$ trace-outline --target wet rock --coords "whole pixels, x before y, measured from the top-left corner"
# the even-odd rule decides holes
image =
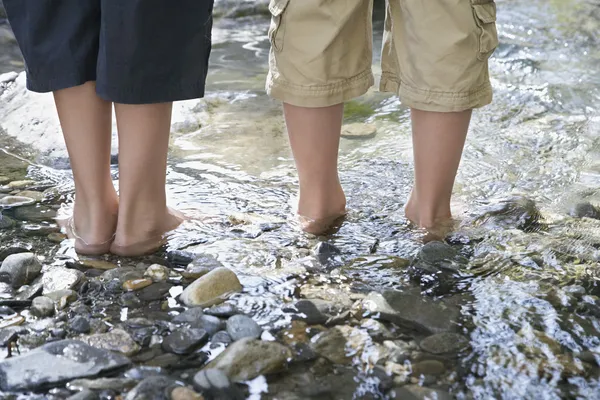
[[[48,235],[48,240],[54,243],[60,244],[61,243],[68,238],[66,235],[58,232],[53,232],[49,234]]]
[[[193,385],[195,389],[207,395],[209,399],[220,400],[243,400],[245,398],[239,389],[231,384],[229,379],[225,373],[218,369],[212,369],[208,368],[200,371],[193,377]]]
[[[74,379],[95,376],[124,367],[130,363],[126,357],[105,350],[94,348],[78,341],[70,340],[64,340],[47,344],[20,356],[0,361],[0,388],[5,391],[13,391],[34,390],[45,387],[55,387]]]
[[[201,308],[191,308],[186,310],[173,318],[172,322],[177,323],[194,323],[200,320],[200,318],[204,316],[204,313]]]
[[[2,317],[11,316],[17,313],[16,312],[16,311],[9,307],[5,306],[0,306],[0,316]]]
[[[215,333],[211,339],[211,348],[215,348],[222,345],[227,346],[233,342],[233,341],[229,334],[225,331],[220,331],[216,333]]]
[[[199,347],[203,346],[208,340],[208,334],[205,330],[192,328],[184,330],[178,330],[172,333],[163,340],[162,347],[165,351],[177,354],[188,354],[190,353]]]
[[[460,319],[460,310],[456,307],[447,305],[440,301],[435,301],[428,297],[420,294],[420,291],[408,291],[404,292],[387,290],[382,294],[372,292],[363,301],[363,310],[374,315],[379,314],[378,318],[389,321],[397,325],[423,332],[433,334],[456,330]]]
[[[140,367],[135,367],[125,372],[125,377],[135,380],[139,381],[149,377],[158,376],[162,375],[164,373],[161,368],[153,367],[142,366]]]
[[[349,365],[351,363],[352,359],[347,349],[347,340],[342,331],[336,327],[335,327],[314,337],[311,345],[313,350],[318,354],[335,364]]]
[[[514,198],[503,200],[491,206],[478,218],[478,222],[492,227],[501,227],[507,229],[519,229],[527,232],[539,230],[541,226],[542,215],[533,200],[523,197],[514,197]]]
[[[0,321],[0,329],[10,327],[22,325],[25,321],[24,317],[20,315],[16,315],[16,316],[11,317],[1,320]]]
[[[107,333],[97,334],[80,338],[80,340],[87,344],[96,348],[118,352],[129,356],[137,353],[140,349],[139,345],[137,344],[127,332],[121,329],[114,329]]]
[[[381,341],[393,339],[395,336],[387,327],[380,322],[376,320],[372,319],[365,319],[361,324],[361,328],[366,330],[371,337],[376,341],[381,342]]]
[[[72,331],[85,334],[90,332],[91,328],[90,322],[88,318],[81,316],[75,316],[70,323],[70,327]]]
[[[32,248],[31,244],[25,243],[14,243],[10,245],[0,247],[0,261],[4,261],[9,255],[15,254],[31,252]]]
[[[214,316],[222,318],[228,318],[235,315],[240,314],[240,311],[235,305],[228,303],[218,305],[214,306],[204,311],[205,314]]]
[[[195,259],[195,255],[189,252],[178,250],[168,251],[167,260],[172,264],[178,266],[186,266],[191,263]]]
[[[125,400],[169,400],[169,396],[172,391],[178,384],[170,378],[159,376],[155,376],[153,377],[147,378],[142,381],[125,396]]]
[[[120,285],[128,280],[142,279],[144,274],[140,271],[132,267],[119,267],[117,268],[108,270],[102,274],[101,279],[103,282],[107,282],[118,281]]]
[[[0,347],[4,348],[8,346],[9,343],[16,341],[18,337],[22,334],[27,333],[27,329],[22,327],[18,327],[12,326],[14,327],[7,327],[0,330]]]
[[[132,331],[132,337],[135,342],[144,347],[148,347],[151,343],[155,331],[154,327],[147,327],[138,329]]]
[[[135,280],[129,280],[124,282],[123,285],[123,289],[127,291],[135,291],[140,290],[149,286],[154,282],[150,279],[137,279]]]
[[[217,332],[223,329],[223,322],[219,318],[212,316],[207,315],[203,315],[195,321],[190,321],[188,322],[192,327],[202,329],[206,331],[211,337]]]
[[[228,269],[224,268],[218,268],[201,277],[188,286],[181,295],[179,300],[188,306],[195,306],[208,307],[222,302],[233,293],[237,293],[242,291],[242,286],[235,273]]]
[[[252,338],[257,339],[261,336],[263,331],[261,327],[250,317],[243,315],[238,315],[231,317],[227,320],[226,325],[227,331],[231,338],[235,341],[245,338]]]
[[[342,133],[341,137],[345,139],[356,140],[364,140],[371,139],[375,137],[377,133],[376,124],[354,123],[346,124],[342,127]]]
[[[317,307],[313,301],[309,300],[300,300],[294,306],[297,312],[292,318],[306,322],[309,325],[317,325],[324,324],[328,320],[328,316],[323,314]]]
[[[561,289],[566,293],[566,294],[571,295],[577,298],[580,298],[586,294],[586,290],[583,286],[577,285],[569,285],[571,286],[566,286]]]
[[[16,221],[13,219],[0,213],[0,230],[10,229],[16,226]]]
[[[459,334],[448,332],[432,335],[422,340],[419,345],[421,349],[429,353],[436,354],[440,354],[457,353],[465,349],[469,344],[469,340],[464,336]]]
[[[171,400],[204,400],[203,396],[186,387],[177,387],[172,390],[170,396]]]
[[[41,318],[51,317],[55,312],[55,304],[53,300],[45,296],[41,296],[34,299],[32,303],[32,307],[31,312],[34,316]]]
[[[332,244],[327,242],[320,242],[314,247],[313,251],[315,255],[321,264],[327,264],[329,260],[341,254],[341,250]]]
[[[392,399],[407,400],[428,400],[432,399],[441,400],[452,400],[453,398],[449,393],[440,390],[432,389],[417,385],[407,385],[399,388],[395,388],[391,391],[390,396]]]
[[[86,389],[67,398],[67,400],[98,400],[101,398],[95,392]]]
[[[34,222],[51,222],[57,217],[57,212],[53,209],[49,207],[38,205],[29,205],[16,208],[14,212],[14,217],[18,220]]]
[[[13,288],[18,288],[33,281],[40,273],[42,269],[42,265],[34,253],[22,253],[10,255],[2,262],[0,269],[0,281],[10,283]]]
[[[82,391],[87,389],[100,391],[101,390],[112,390],[120,392],[133,388],[137,382],[131,379],[115,378],[100,378],[98,379],[78,379],[68,383],[67,386],[70,390]]]
[[[75,288],[84,278],[84,274],[77,270],[58,267],[54,267],[45,272],[42,279],[43,289],[43,294],[65,290],[70,290]]]
[[[75,301],[76,301],[78,296],[76,292],[72,290],[61,290],[47,293],[46,292],[45,296],[51,299],[55,303],[57,310],[62,310],[66,308],[66,306]]]
[[[35,203],[35,200],[27,197],[17,196],[5,196],[7,197],[0,198],[0,207],[7,207],[5,208],[14,207],[19,207],[29,205]]]
[[[431,241],[424,245],[420,250],[413,266],[421,270],[433,273],[443,270],[451,272],[456,272],[463,266],[467,264],[468,260],[460,256],[456,250],[448,244],[438,241]]]
[[[10,182],[7,186],[9,189],[16,190],[24,189],[31,186],[35,185],[36,182],[32,180],[17,180]]]
[[[166,267],[158,264],[154,264],[149,266],[145,272],[144,276],[150,279],[154,282],[163,282],[168,280],[169,276],[169,269]]]
[[[138,296],[141,301],[146,302],[156,301],[161,300],[166,298],[169,292],[173,285],[165,282],[158,282],[144,288],[138,291]]]
[[[242,382],[251,380],[261,375],[265,375],[280,372],[286,368],[288,360],[292,357],[291,351],[287,347],[275,342],[267,342],[249,338],[246,338],[233,343],[229,347],[207,366],[207,368],[214,368],[222,370],[233,382]]]
[[[588,202],[581,202],[572,207],[569,213],[572,217],[581,218],[585,218],[600,219],[600,209]]]
[[[409,343],[401,341],[385,341],[383,344],[389,353],[388,357],[390,361],[399,364],[404,364],[404,362],[410,358],[413,347]]]
[[[117,268],[118,266],[116,264],[106,261],[102,260],[86,259],[85,259],[80,261],[81,265],[84,267],[88,268],[101,270],[106,271],[112,270]]]
[[[32,302],[31,300],[27,300],[7,299],[0,299],[0,306],[3,306],[12,307],[16,309],[22,309],[31,306]]]
[[[34,200],[36,202],[40,202],[44,200],[44,194],[41,192],[30,190],[27,190],[16,193],[16,196],[29,198]]]
[[[223,266],[217,259],[210,255],[201,255],[196,258],[187,266],[185,271],[183,274],[184,277],[190,279],[197,279],[211,271],[223,267]]]
[[[412,376],[418,377],[422,375],[437,376],[441,375],[447,370],[442,362],[435,360],[423,360],[425,361],[420,361],[412,365]]]
[[[41,278],[35,280],[29,285],[23,286],[15,296],[15,299],[20,300],[30,300],[38,296],[42,293],[43,287]]]

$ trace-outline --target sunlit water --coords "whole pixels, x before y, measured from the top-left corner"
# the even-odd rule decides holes
[[[571,220],[567,210],[580,200],[600,201],[600,67],[600,4],[583,1],[498,1],[500,45],[490,62],[495,95],[495,103],[475,113],[455,191],[455,207],[463,221],[460,233],[470,239],[465,250],[471,257],[464,274],[447,292],[463,292],[468,300],[464,303],[465,331],[471,338],[471,353],[456,362],[453,391],[458,398],[549,399],[567,398],[600,399],[600,371],[590,363],[583,365],[576,355],[586,351],[600,358],[600,288],[596,286],[600,243],[600,220]],[[326,283],[344,293],[406,287],[409,283],[404,269],[390,268],[389,256],[411,258],[422,244],[419,235],[410,229],[402,211],[412,180],[409,112],[395,98],[372,91],[347,108],[347,123],[374,124],[376,137],[342,139],[340,161],[341,176],[349,199],[350,216],[339,232],[328,238],[312,238],[299,233],[292,222],[296,179],[279,105],[266,96],[263,89],[267,63],[268,46],[266,17],[221,21],[216,24],[206,104],[210,114],[209,124],[192,133],[174,134],[168,174],[168,189],[172,205],[196,218],[176,233],[169,246],[213,255],[240,274],[245,290],[235,301],[265,326],[282,327],[289,322],[280,305],[299,297],[299,287]],[[490,224],[476,225],[473,220],[484,209],[514,195],[524,195],[536,202],[544,219],[544,228],[526,232]],[[314,262],[310,250],[322,239],[334,244],[343,252],[316,272],[305,273]],[[31,173],[36,177],[56,182],[69,200],[70,183],[67,172],[36,166]],[[230,218],[239,213],[252,214],[261,221],[251,224],[233,225]],[[562,287],[575,284],[585,286],[587,294],[578,299],[563,292]],[[377,10],[375,48],[381,47],[382,12]],[[1,73],[19,61],[3,61]],[[377,54],[373,70],[379,71]]]

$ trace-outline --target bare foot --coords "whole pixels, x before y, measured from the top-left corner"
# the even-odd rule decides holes
[[[346,214],[346,199],[341,185],[339,185],[326,195],[318,196],[304,196],[301,194],[298,204],[298,209],[297,213],[299,222],[302,230],[307,233],[318,235],[325,234],[337,225],[341,223]]]
[[[451,215],[435,215],[432,213],[423,213],[420,212],[418,203],[413,192],[412,192],[405,206],[405,215],[411,224],[423,232],[423,241],[425,242],[443,240],[449,233],[453,231],[456,225],[456,222]],[[426,218],[421,217],[422,213],[428,215]]]
[[[168,238],[168,233],[178,227],[185,220],[185,216],[181,213],[173,209],[167,208],[162,218],[155,219],[150,216],[137,224],[131,223],[126,227],[119,225],[115,238],[110,248],[110,252],[119,256],[134,257],[152,254],[165,244]]]
[[[97,207],[91,208],[86,206],[86,202],[75,202],[73,214],[56,220],[58,224],[64,229],[68,237],[75,240],[74,248],[77,253],[81,255],[100,255],[108,253],[115,236],[115,232],[117,224],[118,204],[118,200],[114,199]]]

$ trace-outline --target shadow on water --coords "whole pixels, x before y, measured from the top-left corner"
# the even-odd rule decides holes
[[[183,250],[193,255],[212,255],[239,275],[245,289],[232,300],[272,333],[290,327],[290,314],[284,309],[300,298],[328,300],[348,312],[340,325],[353,361],[340,368],[312,360],[307,373],[294,365],[287,375],[269,379],[270,393],[263,398],[404,398],[450,393],[460,399],[523,399],[600,399],[600,271],[600,207],[600,153],[600,69],[600,3],[582,1],[498,0],[500,45],[490,63],[495,95],[494,104],[476,112],[456,187],[455,208],[461,212],[461,227],[446,240],[448,246],[423,245],[420,234],[411,229],[402,211],[412,180],[409,111],[394,98],[373,91],[348,105],[340,158],[341,177],[349,199],[350,217],[338,232],[327,238],[307,237],[294,228],[293,213],[296,179],[279,105],[266,96],[263,89],[268,56],[267,18],[220,19],[216,24],[208,96],[201,104],[203,123],[173,132],[167,187],[172,204],[194,218],[175,233],[168,250]],[[384,320],[391,333],[383,339],[372,336],[360,306],[374,291],[382,293],[393,308],[400,309],[415,297],[432,302],[417,319],[428,334],[377,313],[372,317]],[[433,310],[442,307],[460,310],[460,326],[452,327],[455,337],[468,337],[468,348],[459,352],[445,351],[452,346],[437,337],[443,350],[433,351],[422,343],[436,329],[421,320],[438,316]],[[72,190],[68,171],[31,166],[29,176],[54,187],[51,203],[70,202]],[[39,239],[33,244],[49,257],[67,257],[69,251]],[[381,48],[382,10],[377,9],[375,49]],[[389,384],[382,389],[383,378],[373,378],[376,364],[390,373]],[[0,177],[24,166],[12,165],[0,157]],[[0,73],[19,62],[2,52]],[[294,397],[295,390],[307,385],[316,389],[305,397]],[[4,233],[1,240],[23,241],[19,233]],[[410,297],[396,307],[392,300],[398,292]],[[392,356],[400,347],[408,349],[403,357]],[[418,396],[415,383],[428,388]]]

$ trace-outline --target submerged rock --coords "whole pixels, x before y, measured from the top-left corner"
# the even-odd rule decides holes
[[[76,287],[81,282],[84,277],[83,273],[77,270],[58,267],[54,267],[45,272],[42,279],[43,287],[43,293],[45,294],[58,291],[66,290],[70,290]]]
[[[230,303],[223,303],[225,304],[216,305],[204,311],[205,314],[223,318],[227,318],[235,315],[240,314],[240,310],[234,305]]]
[[[288,361],[292,356],[291,352],[287,347],[275,342],[267,342],[249,338],[246,338],[233,343],[229,347],[207,366],[207,368],[214,368],[222,370],[233,382],[242,382],[251,380],[261,375],[265,375],[280,372],[286,368]]]
[[[125,357],[106,350],[95,348],[76,340],[64,340],[46,344],[39,348],[22,355],[0,361],[0,388],[4,391],[16,391],[31,390],[59,386],[66,382],[74,379],[94,376],[127,366],[131,362]]]
[[[237,293],[242,291],[242,286],[234,272],[226,268],[218,268],[199,278],[187,287],[180,296],[180,300],[187,306],[195,306],[208,307],[223,302],[232,294]]]
[[[440,354],[457,353],[465,349],[469,345],[469,341],[465,336],[458,334],[449,332],[445,332],[429,336],[421,341],[419,345],[421,349],[429,353],[436,354]]]
[[[35,254],[31,253],[10,254],[2,263],[0,270],[0,281],[10,283],[13,288],[18,288],[33,281],[41,272],[42,266]]]
[[[153,376],[143,380],[129,392],[125,395],[125,400],[169,400],[170,394],[175,387],[179,386],[176,381],[170,378],[161,376]]]
[[[402,387],[392,389],[390,396],[391,399],[406,400],[424,400],[428,399],[445,400],[451,400],[454,398],[447,392],[446,392],[417,385],[407,385]]]
[[[24,221],[37,222],[50,222],[54,220],[57,216],[57,212],[53,209],[45,206],[39,205],[30,205],[26,206],[15,208],[14,214],[16,219]],[[33,199],[30,200],[34,201]]]
[[[208,340],[208,334],[205,330],[190,328],[192,329],[180,330],[173,332],[163,340],[162,347],[165,351],[177,354],[188,354],[205,344]]]
[[[382,294],[372,292],[363,301],[363,310],[373,314],[379,314],[379,318],[385,320],[395,323],[397,325],[423,332],[432,334],[456,330],[460,319],[460,311],[457,307],[445,304],[440,301],[436,301],[426,296],[421,295],[420,291],[416,292],[404,292],[387,290]]]
[[[263,329],[250,317],[243,315],[235,315],[227,320],[226,324],[227,332],[234,342],[244,338],[251,338],[258,339],[262,335]]]
[[[97,334],[80,338],[80,340],[87,344],[96,348],[118,352],[127,355],[131,355],[135,354],[141,350],[139,346],[127,332],[121,329],[114,329],[107,333]]]
[[[41,296],[33,299],[31,313],[36,316],[41,318],[45,318],[54,315],[55,311],[55,304],[53,300],[45,296]]]
[[[336,327],[317,335],[313,340],[312,347],[315,352],[323,357],[336,364],[348,365],[352,362],[352,357],[346,349],[347,344],[347,340],[343,332]]]
[[[143,276],[150,278],[154,282],[162,282],[168,280],[169,276],[169,269],[162,265],[156,264],[152,264],[154,265],[149,266],[145,272]]]
[[[13,207],[17,207],[29,205],[35,203],[35,200],[31,198],[22,196],[7,196],[0,199],[0,207],[9,208]]]
[[[600,209],[594,205],[588,202],[581,202],[572,207],[570,211],[569,210],[569,215],[578,218],[585,218],[600,219]]]
[[[195,389],[207,395],[209,399],[218,400],[242,400],[246,399],[241,390],[232,384],[226,374],[222,371],[218,369],[213,369],[207,368],[198,372],[193,379],[193,385]]]
[[[503,200],[489,207],[476,221],[487,225],[491,225],[491,228],[498,227],[509,229],[517,229],[525,231],[535,231],[541,228],[541,224],[542,216],[534,201],[525,197],[516,197]]]

